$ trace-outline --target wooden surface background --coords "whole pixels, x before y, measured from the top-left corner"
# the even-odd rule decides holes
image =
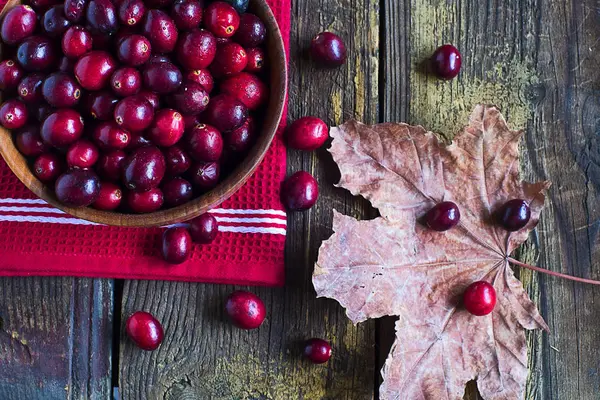
[[[292,12],[290,97],[289,118],[315,114],[333,125],[352,117],[368,122],[406,121],[423,125],[449,138],[464,122],[474,103],[485,102],[499,105],[512,126],[527,129],[523,148],[523,172],[529,180],[548,179],[554,182],[539,227],[521,253],[521,258],[546,268],[600,280],[600,75],[598,49],[600,38],[600,8],[595,0],[294,0]],[[353,326],[335,301],[316,298],[309,280],[319,243],[331,234],[331,208],[359,218],[371,218],[377,214],[365,201],[333,187],[339,172],[325,149],[314,153],[289,152],[288,172],[304,169],[318,177],[322,194],[313,210],[289,216],[287,251],[287,285],[280,289],[252,289],[264,299],[270,314],[262,328],[249,332],[234,329],[223,319],[222,302],[234,287],[173,282],[119,281],[61,278],[0,279],[0,399],[109,399],[112,387],[118,383],[122,399],[376,399],[379,370],[393,338],[392,317]],[[528,335],[531,372],[526,399],[600,399],[600,289],[527,272],[520,275],[550,326],[550,334],[534,332]],[[123,318],[139,308],[154,313],[162,322],[168,335],[156,352],[141,352],[123,337]],[[347,65],[335,70],[317,69],[304,53],[311,37],[323,30],[335,31],[345,39],[350,56]],[[463,53],[463,69],[459,78],[447,83],[429,76],[422,63],[437,46],[450,41]],[[312,366],[300,359],[301,341],[312,336],[326,337],[333,342],[334,358],[326,365]],[[478,399],[474,385],[468,386],[465,398]]]

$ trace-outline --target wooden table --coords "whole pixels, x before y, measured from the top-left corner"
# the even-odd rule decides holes
[[[290,95],[290,119],[317,114],[333,125],[352,117],[368,122],[397,121],[417,122],[450,138],[478,101],[499,104],[512,126],[528,129],[522,148],[525,178],[554,181],[540,225],[519,256],[523,259],[556,271],[600,280],[600,75],[598,49],[600,41],[600,12],[594,0],[380,0],[295,0],[292,12]],[[288,171],[307,170],[319,177],[322,197],[312,211],[289,215],[287,251],[287,285],[282,289],[253,288],[265,301],[269,312],[267,322],[258,330],[247,332],[233,328],[223,319],[222,302],[234,287],[188,283],[59,278],[0,279],[0,400],[66,399],[108,399],[117,384],[123,399],[365,399],[376,397],[380,369],[393,339],[392,317],[353,326],[335,301],[316,298],[310,279],[319,244],[331,234],[332,208],[362,219],[377,215],[367,202],[333,186],[339,174],[326,150],[313,153],[290,152]],[[600,399],[600,288],[521,271],[521,277],[550,327],[551,333],[529,332],[530,372],[527,399]],[[141,352],[123,337],[123,317],[139,309],[151,311],[162,321],[168,335],[157,352]],[[304,54],[310,38],[322,30],[332,30],[344,36],[350,54],[346,65],[336,70],[317,70]],[[452,42],[462,51],[464,61],[460,77],[450,82],[439,81],[423,73],[422,64],[437,45]],[[335,355],[329,363],[318,367],[300,361],[301,340],[315,336],[332,340]],[[473,384],[466,392],[469,399],[478,398]]]

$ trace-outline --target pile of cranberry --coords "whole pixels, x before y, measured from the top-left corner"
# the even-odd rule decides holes
[[[35,176],[49,186],[54,186],[57,199],[68,206],[145,213],[180,205],[216,186],[222,175],[242,160],[255,139],[260,112],[268,101],[268,90],[264,80],[266,26],[256,15],[246,12],[248,1],[158,0],[63,0],[30,0],[32,4],[15,6],[6,13],[1,26],[4,59],[0,64],[0,87],[6,100],[0,107],[0,123],[13,132],[17,149],[29,159]]]

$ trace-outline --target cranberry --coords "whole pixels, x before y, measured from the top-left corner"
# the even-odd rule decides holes
[[[15,137],[15,143],[18,150],[24,155],[28,157],[36,157],[49,150],[47,145],[43,142],[39,132],[39,127],[32,125],[28,125],[18,131]]]
[[[122,198],[122,193],[121,188],[113,183],[109,182],[101,182],[100,187],[100,191],[98,197],[92,206],[97,209],[106,211],[110,211],[114,210],[118,208],[121,202]]]
[[[194,29],[182,35],[177,45],[177,58],[183,67],[190,69],[199,69],[208,67],[213,61],[217,52],[217,47],[215,38],[209,31],[202,29]]]
[[[144,97],[138,96],[129,96],[120,101],[117,104],[114,111],[114,119],[123,129],[134,132],[142,131],[149,127],[154,117],[154,110],[152,106]]]
[[[116,70],[111,77],[111,89],[119,96],[124,97],[136,94],[141,89],[141,76],[137,69],[130,67],[124,67]]]
[[[20,65],[27,71],[44,71],[55,65],[58,57],[54,44],[46,37],[36,35],[27,38],[17,47],[17,58]]]
[[[19,100],[15,99],[11,99],[3,103],[0,107],[0,124],[9,130],[21,128],[26,124],[28,116],[28,111],[24,103]]]
[[[152,106],[155,111],[157,111],[160,107],[160,99],[159,95],[153,92],[146,90],[142,90],[138,95],[146,99]]]
[[[249,117],[243,125],[235,130],[224,133],[224,139],[227,145],[228,149],[236,153],[244,153],[249,150],[253,143],[256,137],[256,127],[253,118]]]
[[[145,191],[157,187],[160,183],[165,173],[166,165],[164,157],[161,151],[158,148],[151,146],[135,149],[126,159],[123,166],[123,182],[128,189],[138,191]]]
[[[152,54],[148,62],[148,64],[157,63],[164,63],[166,62],[171,63],[171,59],[167,55],[163,54]]]
[[[221,156],[223,149],[223,140],[220,132],[212,126],[203,124],[199,124],[192,129],[187,136],[187,148],[191,156],[197,161],[217,161]]]
[[[140,311],[137,311],[128,318],[126,322],[126,330],[127,334],[138,347],[144,350],[156,350],[162,341],[164,336],[162,327],[159,321],[149,313]]]
[[[317,182],[313,176],[307,172],[303,171],[298,171],[283,182],[281,190],[281,200],[285,207],[290,211],[299,211],[309,209],[316,203],[319,192]]]
[[[266,85],[256,76],[249,73],[243,72],[235,76],[231,77],[224,81],[222,83],[220,87],[221,92],[229,94],[239,100],[250,110],[256,110],[267,103],[269,95],[269,91]]]
[[[235,75],[243,71],[246,67],[248,60],[247,54],[243,48],[239,44],[232,42],[218,48],[213,62],[210,67],[210,69],[214,76],[219,77]]]
[[[190,179],[192,183],[202,191],[206,191],[211,189],[215,187],[218,183],[220,175],[220,167],[218,163],[214,162],[198,162],[193,164],[189,170]]]
[[[192,187],[190,183],[186,180],[180,177],[176,177],[166,181],[162,185],[162,190],[164,194],[164,199],[167,206],[173,207],[178,206],[187,202],[192,198],[193,194]]]
[[[210,214],[205,213],[189,221],[189,230],[192,238],[194,242],[201,244],[208,244],[213,242],[216,237],[218,233],[218,223],[215,217]]]
[[[92,35],[84,27],[78,26],[72,26],[64,34],[61,42],[63,54],[67,57],[72,59],[76,59],[89,52],[92,50]]]
[[[189,30],[198,27],[202,21],[203,11],[203,6],[201,2],[196,0],[177,0],[173,5],[171,11],[171,16],[179,30]]]
[[[61,3],[63,3],[59,0],[30,0],[29,2],[30,4],[37,12],[42,13],[52,6]]]
[[[125,0],[120,3],[118,10],[119,18],[122,24],[131,26],[137,25],[141,21],[144,16],[146,12],[146,8],[142,0]]]
[[[119,99],[112,93],[106,90],[104,91],[88,93],[84,102],[84,108],[87,113],[95,119],[105,121],[113,118],[114,109]]]
[[[42,125],[41,131],[41,135],[44,141],[55,147],[62,147],[70,145],[79,139],[83,132],[83,120],[80,114],[71,109],[61,109],[56,111],[45,119]]]
[[[42,19],[42,28],[45,33],[47,37],[56,38],[62,36],[66,31],[70,27],[71,23],[65,16],[63,9],[63,5],[55,5],[45,12]]]
[[[76,64],[74,70],[74,75],[83,88],[93,91],[97,91],[109,85],[110,78],[116,67],[116,63],[110,54],[104,51],[100,51],[96,50],[86,54],[79,59]]]
[[[126,148],[130,141],[131,137],[129,133],[123,129],[113,121],[104,121],[106,122],[101,122],[96,126],[92,132],[92,138],[101,150],[121,150]]]
[[[50,106],[46,103],[41,103],[36,105],[33,109],[34,117],[38,122],[42,122],[51,114],[56,110]]]
[[[173,145],[179,141],[183,135],[184,131],[184,124],[182,115],[177,111],[170,109],[160,109],[157,113],[150,127],[147,132],[148,139],[158,146],[168,147]]]
[[[86,19],[91,28],[95,33],[108,35],[113,34],[118,30],[119,26],[116,9],[113,3],[109,0],[90,0],[86,10]]]
[[[313,39],[310,46],[310,52],[313,59],[325,66],[330,67],[336,67],[345,63],[347,55],[345,45],[340,37],[330,32],[322,32]]]
[[[190,130],[200,123],[200,115],[183,115],[182,114],[184,123],[185,131],[186,131]]]
[[[72,144],[67,151],[66,159],[69,167],[74,167],[86,169],[92,167],[97,161],[99,157],[98,148],[88,140],[82,139]]]
[[[328,137],[328,126],[320,119],[316,117],[307,116],[294,121],[287,130],[287,142],[288,146],[299,150],[312,151],[317,149],[324,144]]]
[[[57,178],[55,185],[55,193],[58,200],[66,205],[74,207],[79,207],[88,206],[94,202],[98,197],[100,189],[100,182],[98,176],[92,170],[82,169],[71,169]]]
[[[326,341],[322,339],[314,338],[307,341],[304,348],[304,355],[312,362],[316,364],[321,364],[326,362],[330,359],[332,350],[330,344]]]
[[[67,73],[72,74],[72,73],[74,69],[74,64],[75,60],[70,59],[66,56],[62,56],[59,61],[58,66],[58,71],[65,73]]]
[[[164,155],[166,163],[166,174],[173,176],[181,175],[189,169],[191,165],[191,160],[189,156],[179,145],[175,145],[170,147],[165,150]]]
[[[206,92],[210,94],[214,87],[214,80],[211,74],[208,69],[197,69],[189,71],[186,75],[185,79],[199,84],[203,87]]]
[[[243,329],[256,329],[263,323],[266,313],[266,309],[264,304],[258,296],[250,292],[238,290],[230,294],[227,299],[225,307],[226,312],[233,324],[237,327]]]
[[[212,98],[204,114],[205,117],[208,124],[215,126],[219,131],[224,132],[234,130],[241,126],[245,122],[248,117],[248,110],[245,105],[235,98],[226,94],[221,94]]]
[[[123,151],[119,150],[109,152],[101,154],[95,168],[98,173],[103,179],[115,182],[116,181],[120,180],[122,173],[123,166],[125,162],[126,155]]]
[[[113,40],[112,39],[113,44],[117,46],[117,50],[121,42],[126,38],[132,35],[137,35],[139,32],[139,25],[137,26],[132,26],[126,25],[121,27],[118,31],[112,38]],[[114,4],[118,7],[116,3]]]
[[[132,133],[134,134],[130,134],[131,138],[128,145],[127,144],[126,150],[134,150],[141,147],[152,145],[152,142],[142,135],[143,134],[137,133]]]
[[[149,63],[143,71],[143,81],[144,87],[159,94],[168,94],[174,92],[182,84],[182,73],[175,65],[169,62],[163,62],[159,63]]]
[[[164,201],[164,197],[162,191],[157,188],[152,188],[147,191],[141,192],[128,192],[127,197],[127,205],[133,212],[138,213],[150,213],[159,210],[162,206]]]
[[[36,28],[37,22],[36,13],[30,6],[24,5],[17,5],[9,10],[4,17],[0,31],[0,35],[3,42],[9,45],[15,45],[32,35]]]
[[[172,264],[180,264],[186,261],[189,257],[192,251],[191,244],[191,238],[189,232],[183,227],[168,228],[163,234],[162,241],[162,254],[165,261]]]
[[[40,102],[43,98],[42,91],[42,87],[44,80],[44,74],[35,73],[29,75],[22,79],[18,86],[18,91],[20,99],[24,102],[30,104],[36,103]]]
[[[118,44],[117,51],[117,55],[120,61],[130,66],[139,66],[145,63],[149,60],[151,54],[152,48],[149,40],[141,35],[134,34],[124,37]]]
[[[468,286],[463,295],[463,303],[468,312],[476,316],[482,316],[490,314],[493,310],[496,304],[496,292],[493,286],[489,283],[485,281],[477,281]]]
[[[251,48],[246,50],[247,56],[248,58],[248,62],[246,66],[245,71],[256,74],[261,72],[265,69],[266,61],[265,51],[261,48]]]
[[[223,0],[227,3],[233,6],[236,11],[240,14],[242,14],[246,12],[248,8],[249,2],[249,0]]]
[[[440,78],[448,80],[457,76],[460,71],[461,65],[461,56],[457,48],[449,44],[447,44],[440,47],[435,51],[430,60],[433,71]]]
[[[23,76],[23,72],[21,68],[12,60],[5,60],[0,63],[0,90],[7,91],[11,91],[17,88]]]
[[[237,30],[240,24],[240,16],[232,6],[222,1],[217,1],[210,4],[206,9],[204,15],[204,22],[206,27],[216,36],[226,38],[232,37]]]
[[[264,42],[266,35],[266,27],[260,18],[253,14],[249,13],[245,13],[240,18],[240,22],[239,27],[233,39],[235,41],[246,48],[256,47]]]
[[[73,22],[79,22],[81,19],[90,0],[64,0],[64,12],[67,19]]]
[[[457,225],[460,219],[460,212],[458,206],[454,203],[447,200],[436,205],[425,214],[424,219],[425,223],[433,230],[443,232]]]
[[[512,232],[520,230],[528,224],[531,214],[530,208],[527,202],[521,199],[514,199],[507,202],[502,206],[497,215],[500,223],[507,231]]]
[[[174,22],[164,11],[152,9],[148,11],[144,20],[142,31],[145,36],[149,39],[155,52],[162,53],[169,53],[173,51],[177,42],[178,36],[178,32]]]
[[[70,76],[61,72],[50,74],[44,81],[42,88],[42,94],[47,103],[56,108],[63,108],[72,107],[78,103],[81,95],[81,88],[77,82]]]
[[[196,115],[205,110],[209,103],[209,97],[207,93],[201,85],[194,82],[189,81],[182,84],[177,91],[170,96],[169,101],[171,105],[185,115]]]
[[[63,158],[54,153],[42,153],[34,162],[33,167],[33,171],[37,178],[41,181],[45,183],[49,183],[55,181],[62,173],[64,169]]]

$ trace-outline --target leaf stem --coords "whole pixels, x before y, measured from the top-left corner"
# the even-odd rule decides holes
[[[516,265],[522,267],[542,273],[562,278],[579,282],[591,284],[596,285],[600,285],[600,281],[596,280],[581,278],[572,276],[567,274],[563,274],[558,272],[552,271],[521,262],[510,257],[506,259],[511,263]]]

